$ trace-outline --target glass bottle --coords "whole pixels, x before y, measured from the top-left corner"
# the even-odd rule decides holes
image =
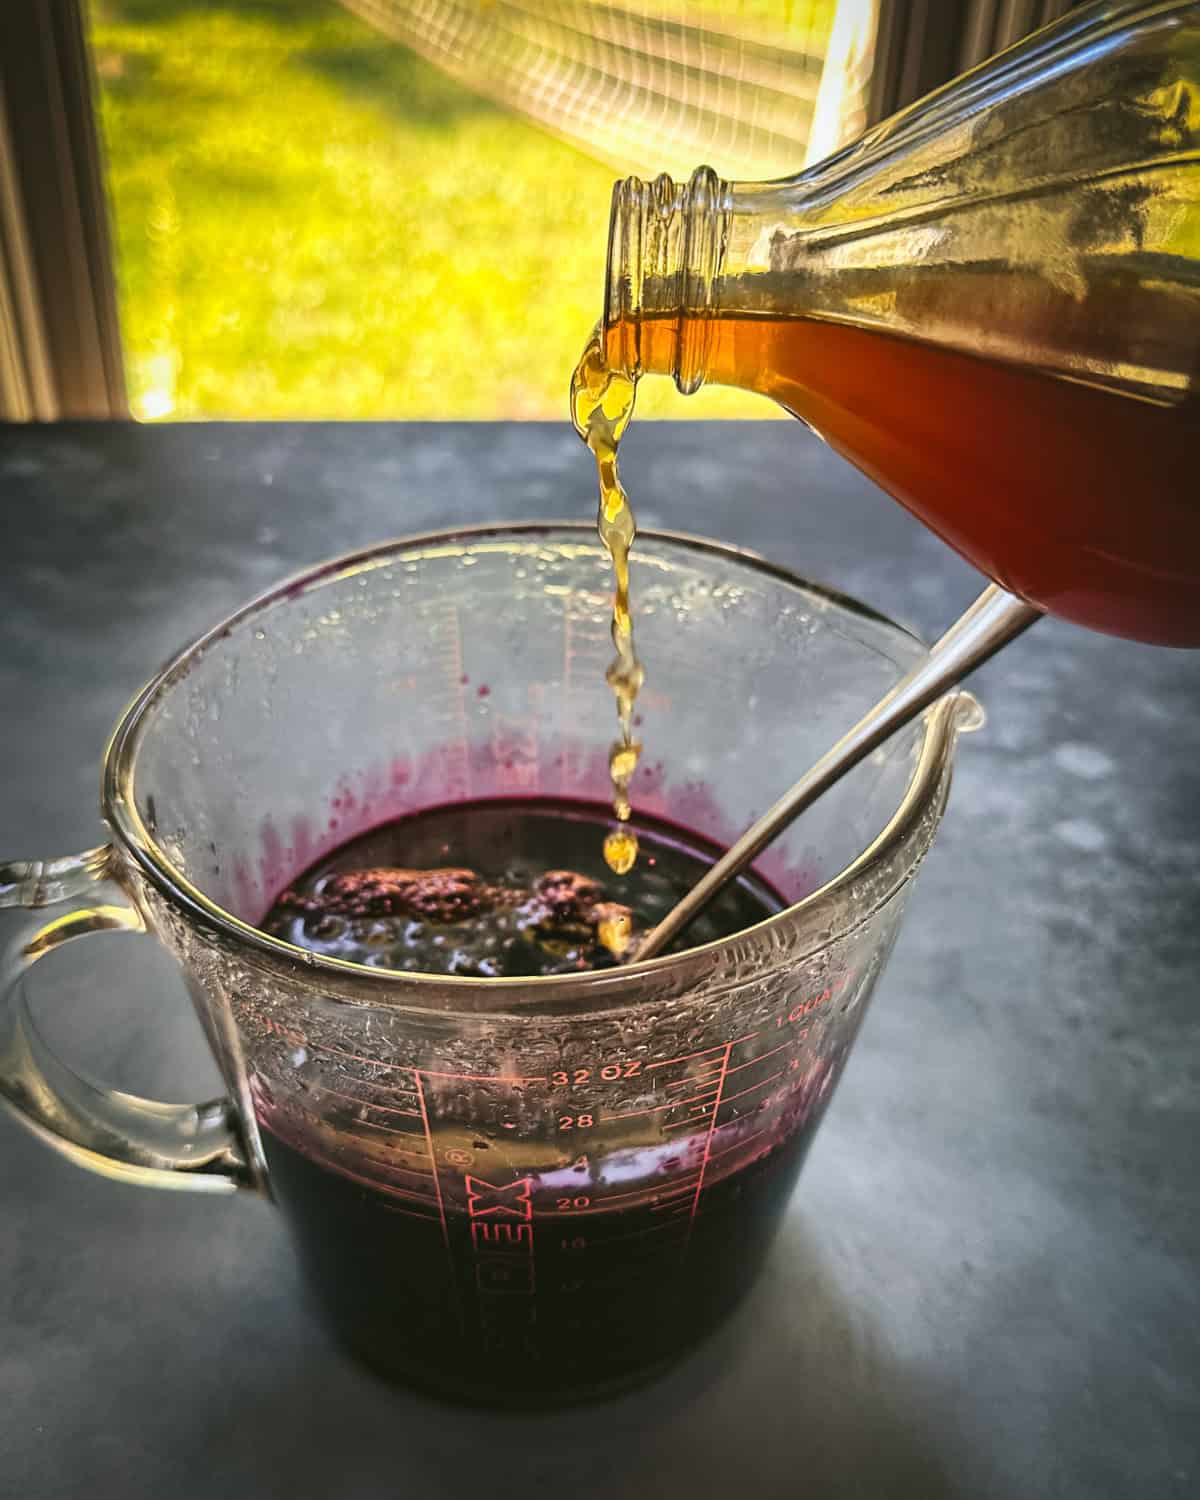
[[[1200,3],[1089,5],[890,119],[818,166],[776,183],[728,183],[701,167],[688,182],[624,180],[613,191],[604,326],[606,360],[630,375],[668,373],[686,394],[708,381],[763,392],[793,412],[991,578],[1046,610],[1101,631],[1164,644],[1200,645]]]

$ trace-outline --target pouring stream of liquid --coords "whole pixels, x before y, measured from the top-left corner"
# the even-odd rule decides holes
[[[612,562],[616,581],[611,631],[616,654],[605,675],[616,699],[620,738],[610,747],[609,766],[617,824],[604,841],[604,856],[610,868],[620,876],[628,872],[637,860],[638,844],[636,833],[628,826],[631,810],[628,785],[638,763],[642,746],[633,736],[633,708],[644,679],[644,669],[636,654],[629,600],[629,552],[636,534],[633,513],[618,473],[618,445],[634,411],[636,381],[606,363],[601,331],[597,326],[581,357],[571,383],[571,409],[573,424],[596,458],[599,484],[598,532]]]

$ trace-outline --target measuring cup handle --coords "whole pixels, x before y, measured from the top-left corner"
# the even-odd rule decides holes
[[[20,910],[17,929],[0,952],[0,1095],[27,1127],[75,1163],[112,1178],[154,1186],[223,1192],[252,1184],[231,1103],[224,1098],[193,1106],[163,1103],[100,1087],[79,1076],[50,1051],[36,1029],[25,992],[24,977],[33,963],[66,942],[98,932],[146,933],[145,924],[115,875],[112,849],[107,846],[60,860],[0,863],[0,907]]]

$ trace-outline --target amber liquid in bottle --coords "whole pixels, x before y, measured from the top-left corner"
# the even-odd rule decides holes
[[[1050,612],[1102,632],[1168,645],[1200,646],[1200,496],[1195,464],[1200,450],[1200,404],[1193,390],[1173,406],[835,321],[757,314],[717,316],[709,326],[705,381],[764,392],[813,427],[824,439],[992,579]],[[638,334],[643,371],[670,373],[677,363],[679,317],[641,317]],[[613,325],[605,338],[610,358],[629,345],[632,330]]]

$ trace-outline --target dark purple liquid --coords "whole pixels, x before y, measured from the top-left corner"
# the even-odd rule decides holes
[[[754,1042],[704,1048],[680,1032],[680,1057],[653,1063],[651,1108],[606,1120],[608,1095],[588,1095],[575,1073],[551,1074],[537,1100],[544,1121],[528,1140],[469,1123],[470,1108],[403,1068],[365,1076],[387,1105],[372,1110],[344,1100],[359,1084],[336,1081],[298,1117],[259,1094],[260,1125],[274,1191],[295,1230],[310,1286],[341,1341],[376,1370],[452,1397],[506,1404],[557,1404],[619,1388],[652,1372],[716,1325],[752,1282],[780,1219],[825,1100],[841,1048],[812,1068],[792,1046],[791,995]],[[436,809],[389,824],[347,845],[298,879],[263,921],[266,929],[322,953],[398,968],[464,973],[551,973],[615,962],[596,935],[595,908],[626,907],[636,934],[654,924],[720,852],[684,830],[643,820],[637,825],[642,853],[632,874],[616,878],[602,863],[606,808],[529,799]],[[689,932],[690,945],[742,930],[778,910],[781,902],[763,882],[750,878],[728,889]],[[366,870],[373,875],[336,884],[339,876]],[[650,1062],[611,1062],[605,1073]],[[427,880],[417,871],[456,870]]]
[[[528,799],[463,803],[431,809],[388,823],[346,844],[296,879],[261,922],[264,930],[317,953],[388,969],[483,977],[548,975],[614,966],[617,957],[601,940],[612,924],[628,919],[631,942],[645,933],[695,884],[722,851],[695,834],[658,820],[635,819],[642,853],[631,873],[615,876],[603,862],[602,839],[611,816],[598,805],[566,800]],[[727,886],[669,951],[698,946],[748,928],[784,905],[776,893],[753,874]]]
[[[763,1158],[706,1191],[704,1207],[694,1220],[670,1220],[650,1202],[593,1214],[553,1215],[536,1210],[532,1222],[533,1253],[481,1259],[472,1246],[470,1221],[461,1212],[448,1213],[448,1247],[437,1223],[398,1214],[394,1200],[321,1166],[264,1129],[262,1138],[276,1196],[295,1231],[307,1280],[322,1314],[346,1348],[378,1373],[457,1400],[507,1406],[562,1405],[615,1391],[653,1374],[715,1328],[754,1282],[787,1203],[813,1132],[803,1129]],[[502,1220],[502,1232],[526,1227]]]

